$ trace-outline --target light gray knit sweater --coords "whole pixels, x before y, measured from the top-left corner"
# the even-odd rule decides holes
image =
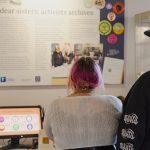
[[[56,145],[57,146],[62,149],[67,149],[83,147],[100,146],[110,145],[115,144],[116,136],[116,132],[118,125],[118,120],[121,114],[122,110],[122,105],[121,101],[117,98],[113,96],[103,95],[99,96],[83,96],[69,97],[58,99],[53,101],[47,109],[46,116],[44,124],[44,128],[48,137],[54,141]]]

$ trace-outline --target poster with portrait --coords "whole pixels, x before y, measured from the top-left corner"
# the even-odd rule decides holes
[[[83,55],[92,57],[97,62],[103,71],[104,61],[105,63],[105,57],[120,59],[124,60],[124,0],[61,0],[61,5],[59,0],[52,1],[48,0],[38,0],[34,1],[28,0],[2,0],[0,3],[0,44],[0,86],[27,86],[34,85],[32,86],[41,85],[62,85],[66,84],[69,73],[73,63]]]

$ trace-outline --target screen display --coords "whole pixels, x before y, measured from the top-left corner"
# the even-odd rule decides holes
[[[39,134],[39,132],[41,129],[41,116],[40,107],[26,108],[16,108],[11,107],[9,108],[0,108],[0,136],[4,136],[23,135],[28,135]]]

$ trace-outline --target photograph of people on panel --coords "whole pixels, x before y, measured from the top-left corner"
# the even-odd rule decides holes
[[[56,67],[61,66],[62,66],[64,62],[64,58],[61,50],[59,44],[53,44],[52,47],[53,52],[52,55],[52,66]]]

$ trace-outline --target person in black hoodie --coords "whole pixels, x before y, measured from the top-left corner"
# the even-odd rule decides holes
[[[150,150],[150,71],[148,71],[140,76],[139,78],[132,87],[124,101],[123,108],[123,112],[118,129],[117,139],[117,143],[116,146],[117,150]],[[148,35],[144,33],[145,35],[150,36],[150,31]]]
[[[129,92],[126,98],[125,99],[123,107],[123,113],[120,121],[117,137],[118,135],[117,141],[117,145],[116,143],[117,150],[150,150],[150,71],[145,73],[138,79]]]

